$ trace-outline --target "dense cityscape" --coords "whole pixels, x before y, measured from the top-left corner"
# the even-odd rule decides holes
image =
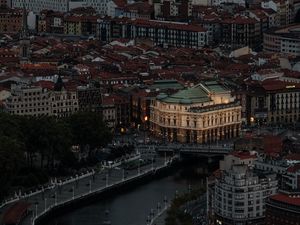
[[[230,225],[300,225],[300,0],[0,0],[0,225]]]

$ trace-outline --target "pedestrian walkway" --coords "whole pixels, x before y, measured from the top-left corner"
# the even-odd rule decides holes
[[[151,225],[165,225],[165,220],[167,217],[167,210],[166,210],[152,222]]]
[[[44,189],[35,193],[27,195],[21,195],[19,199],[31,204],[31,209],[32,214],[27,217],[20,223],[24,225],[34,225],[39,217],[48,213],[55,208],[62,207],[69,204],[75,200],[79,201],[84,198],[97,194],[124,183],[129,182],[154,173],[154,172],[170,165],[172,160],[167,162],[164,158],[159,158],[152,164],[139,167],[138,169],[125,172],[125,170],[117,167],[113,168],[105,169],[99,172],[93,171],[86,175],[73,177],[65,181],[61,181],[55,180],[49,189]],[[4,206],[5,208],[13,204],[11,204]],[[0,208],[1,212],[4,212],[3,208]]]
[[[167,210],[170,208],[168,207],[165,208],[153,218],[154,219],[150,221],[149,225],[165,225],[165,220],[167,217]]]

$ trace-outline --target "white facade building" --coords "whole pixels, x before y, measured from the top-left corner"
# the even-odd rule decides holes
[[[7,98],[5,104],[8,112],[15,115],[22,115],[39,116],[43,115],[52,116],[63,117],[68,116],[77,111],[78,111],[78,100],[76,91],[68,91],[64,90],[60,91],[50,91],[41,87],[33,86],[12,86],[11,91],[11,96]]]
[[[224,158],[224,160],[220,164],[220,175],[214,180],[213,191],[212,210],[214,214],[214,224],[230,225],[263,224],[265,213],[265,199],[269,196],[276,193],[278,182],[276,179],[276,174],[272,173],[259,173],[253,169],[256,158],[255,154],[248,152],[234,152]]]
[[[24,4],[26,8],[26,9],[35,13],[38,14],[44,9],[62,12],[67,12],[72,9],[74,8],[81,7],[93,7],[96,11],[98,13],[102,15],[106,15],[108,10],[107,5],[109,1],[110,0],[84,0],[80,1],[68,0],[14,0],[12,3],[12,7],[22,8]]]
[[[27,10],[32,11],[37,14],[39,14],[42,10],[46,9],[55,11],[66,12],[69,10],[69,1],[71,0],[16,0],[12,1],[12,7],[16,8],[21,8],[24,6],[25,6]]]

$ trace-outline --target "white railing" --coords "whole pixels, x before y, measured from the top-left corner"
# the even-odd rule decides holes
[[[69,203],[79,199],[82,198],[87,197],[90,195],[100,193],[112,187],[135,179],[144,175],[148,173],[153,173],[153,172],[161,169],[166,167],[171,164],[176,157],[174,157],[167,160],[164,163],[164,164],[155,168],[151,168],[130,177],[124,178],[124,177],[117,181],[113,183],[109,184],[107,184],[92,191],[91,190],[85,193],[79,195],[75,195],[70,198],[63,200],[59,202],[55,202],[54,204],[50,205],[47,207],[40,213],[36,215],[33,214],[33,216],[31,219],[31,225],[35,225],[37,219],[51,211],[52,209]]]
[[[56,178],[52,179],[51,180],[49,185],[45,186],[44,186],[40,189],[33,192],[28,193],[22,193],[20,192],[15,194],[15,196],[4,200],[0,205],[0,209],[10,204],[29,197],[42,193],[47,190],[51,190],[51,189],[55,188],[56,185],[62,186],[63,185],[71,183],[76,181],[93,175],[96,173],[94,169],[90,170],[92,171],[87,171],[87,172],[83,174],[72,176],[64,180],[57,180]],[[133,160],[135,160],[140,157],[140,154],[133,154],[135,155],[130,155],[130,158],[123,162],[129,162]],[[112,166],[109,168],[113,168],[119,165],[116,160]],[[101,171],[103,168],[100,169],[100,170]]]

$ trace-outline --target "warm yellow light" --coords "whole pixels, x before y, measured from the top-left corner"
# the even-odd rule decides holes
[[[145,116],[144,119],[146,121],[148,121],[148,116]]]
[[[125,129],[123,128],[121,128],[121,133],[124,133],[125,131]]]
[[[254,122],[254,117],[250,117],[250,122]]]

